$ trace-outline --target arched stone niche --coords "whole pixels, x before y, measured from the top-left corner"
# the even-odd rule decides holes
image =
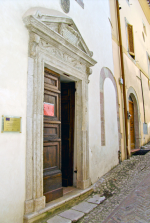
[[[139,149],[141,145],[141,140],[140,125],[140,115],[139,104],[138,100],[137,95],[133,87],[129,87],[129,88],[127,92],[127,98],[128,100],[130,95],[130,98],[131,96],[134,106],[134,121],[135,137],[135,149]],[[129,103],[127,99],[127,106],[128,112],[129,110]],[[130,122],[128,119],[128,123],[129,129],[130,131]],[[129,141],[130,139],[130,133],[129,135]],[[129,144],[130,146],[130,143]]]
[[[26,191],[25,210],[25,214],[35,212],[45,207],[45,198],[43,195],[43,106],[44,84],[44,67],[47,67],[61,74],[62,75],[67,74],[72,80],[76,81],[76,98],[75,102],[76,124],[75,138],[76,140],[77,168],[77,188],[85,189],[90,186],[91,183],[89,173],[89,146],[88,123],[88,76],[92,73],[90,67],[95,65],[96,61],[92,57],[92,53],[88,48],[75,24],[71,18],[63,16],[62,17],[58,11],[58,17],[55,10],[55,15],[43,15],[38,11],[35,16],[31,15],[24,18],[24,22],[29,32],[28,71],[27,98],[27,126],[26,161]]]
[[[100,112],[101,128],[101,145],[104,146],[105,146],[105,119],[104,102],[104,82],[106,78],[108,78],[112,81],[116,94],[116,106],[117,114],[118,130],[119,147],[119,151],[121,151],[121,141],[120,126],[119,109],[118,99],[118,95],[116,82],[114,77],[112,73],[109,69],[104,67],[104,68],[101,69],[100,76]]]

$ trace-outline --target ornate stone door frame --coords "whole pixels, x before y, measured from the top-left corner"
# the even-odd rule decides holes
[[[95,65],[96,61],[91,58],[92,54],[89,50],[77,28],[71,18],[49,16],[41,15],[38,13],[34,16],[29,16],[24,19],[26,26],[29,31],[29,48],[28,71],[27,98],[27,126],[26,161],[26,189],[25,212],[27,214],[37,211],[45,207],[45,198],[43,195],[43,107],[44,85],[44,67],[48,65],[52,69],[57,70],[70,76],[76,81],[76,101],[75,105],[76,109],[76,142],[77,164],[77,188],[85,189],[90,186],[89,167],[89,147],[88,124],[88,77],[91,72],[90,67]]]

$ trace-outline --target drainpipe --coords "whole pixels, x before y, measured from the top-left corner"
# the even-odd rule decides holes
[[[120,20],[119,5],[119,0],[116,0],[116,9],[117,13],[118,29],[119,39],[120,55],[121,68],[123,83],[123,96],[124,106],[124,110],[125,126],[125,138],[126,146],[125,144],[126,148],[127,158],[131,157],[130,156],[130,154],[128,148],[128,127],[127,112],[127,101],[126,96],[125,81],[124,63],[123,60],[123,50],[122,43],[121,28]]]
[[[146,123],[145,114],[145,105],[144,100],[143,87],[142,81],[141,70],[140,71],[140,75],[141,87],[142,95],[143,107],[144,119],[144,123]]]

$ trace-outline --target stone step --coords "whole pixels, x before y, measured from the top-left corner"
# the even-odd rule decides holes
[[[47,223],[70,223],[78,221],[81,218],[86,214],[93,210],[95,208],[102,202],[105,200],[105,196],[101,197],[99,196],[101,195],[97,194],[88,199],[80,203],[79,204],[74,206],[68,210],[65,211],[61,213],[54,217],[47,220]]]
[[[66,194],[62,197],[48,203],[47,203],[45,208],[36,212],[31,213],[24,216],[24,223],[30,223],[34,222],[39,223],[44,222],[44,223],[48,220],[47,219],[64,211],[70,208],[75,205],[84,200],[90,195],[91,195],[93,191],[93,187],[91,186],[92,187],[83,190],[79,189],[76,189]],[[55,219],[56,219],[57,223],[59,223],[55,217],[54,219],[53,218],[54,222],[55,223]],[[62,220],[62,223],[63,223],[63,219],[60,218],[58,218]],[[67,220],[66,223],[69,223]],[[61,221],[59,222],[61,223]]]

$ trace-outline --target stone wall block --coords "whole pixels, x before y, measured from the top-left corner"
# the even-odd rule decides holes
[[[45,208],[45,196],[43,196],[34,200],[34,211],[38,211],[44,208]]]
[[[32,155],[33,157],[32,150],[32,145],[33,141],[32,134],[32,118],[28,117],[27,118],[27,140],[26,144],[27,148],[26,153],[26,166],[28,175],[27,173],[26,178],[26,199],[29,200],[27,199],[32,199]]]
[[[27,85],[27,116],[32,117],[33,109],[33,71],[34,61],[33,59],[29,57],[28,60],[28,70]]]
[[[25,203],[25,214],[32,213],[34,210],[34,205],[33,200],[26,200]]]
[[[36,196],[39,197],[43,195],[43,173],[42,175],[43,171],[43,166],[41,162],[42,159],[43,161],[43,136],[41,139],[41,134],[43,127],[43,119],[42,115],[37,115],[37,136],[36,134],[37,139],[36,152],[37,150],[36,157],[36,184],[37,182],[36,191]],[[42,157],[41,155],[42,153]]]

